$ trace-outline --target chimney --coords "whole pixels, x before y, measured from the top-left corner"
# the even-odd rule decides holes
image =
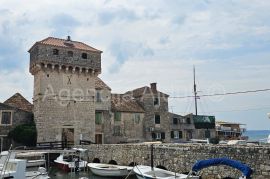
[[[151,88],[152,92],[157,92],[157,83],[150,83]]]

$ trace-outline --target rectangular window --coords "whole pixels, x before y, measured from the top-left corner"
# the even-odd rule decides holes
[[[187,124],[191,124],[191,119],[189,118],[187,118],[186,121]]]
[[[179,139],[182,139],[183,138],[183,134],[182,131],[179,131]]]
[[[161,133],[156,133],[156,139],[161,139]]]
[[[177,118],[173,118],[173,124],[176,125],[178,124],[178,119]]]
[[[114,126],[114,128],[113,135],[116,136],[121,136],[121,127],[119,126]]]
[[[159,105],[159,99],[160,98],[156,97],[154,99],[154,105]]]
[[[174,137],[175,139],[179,139],[179,132],[178,131],[174,131]]]
[[[96,91],[96,102],[101,102],[101,96],[100,91]]]
[[[11,112],[2,112],[1,120],[1,124],[4,125],[11,125]]]
[[[102,124],[102,112],[96,112],[95,115],[95,124],[99,125]]]
[[[121,121],[121,112],[115,112],[114,115],[114,121]]]
[[[140,114],[138,113],[134,113],[134,123],[139,124],[140,122]]]
[[[160,115],[155,115],[155,124],[160,124]]]

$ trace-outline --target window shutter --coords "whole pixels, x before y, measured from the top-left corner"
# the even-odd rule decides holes
[[[162,132],[161,135],[161,139],[165,139],[165,132]]]
[[[171,131],[171,138],[174,138],[174,131]]]
[[[156,133],[152,133],[152,139],[156,139]]]
[[[182,131],[179,131],[179,139],[183,138],[183,136]]]

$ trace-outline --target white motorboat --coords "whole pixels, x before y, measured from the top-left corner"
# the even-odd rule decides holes
[[[195,176],[183,174],[173,172],[162,169],[157,168],[143,165],[136,165],[133,170],[135,173],[138,179],[199,179],[199,176]]]
[[[16,156],[17,159],[25,159],[27,160],[26,167],[34,167],[45,166],[46,161],[45,158],[45,154],[44,152],[40,152],[34,151],[36,152],[25,152],[17,153]]]
[[[34,179],[32,178],[39,179],[46,179],[50,178],[47,174],[46,169],[44,168],[39,168],[38,171],[26,171],[26,160],[18,159],[9,159],[9,160],[5,162],[1,171],[0,172],[0,179],[5,178],[24,179]]]
[[[123,177],[129,175],[134,174],[133,169],[133,167],[125,166],[116,165],[108,164],[94,163],[90,163],[86,166],[88,166],[92,172],[93,173],[96,175],[101,176],[119,177]]]
[[[82,158],[87,150],[87,149],[76,148],[72,148],[74,149],[70,151],[69,152],[60,154],[60,156],[55,160],[53,161],[55,162],[57,167],[62,170],[67,172],[72,171],[78,171],[83,168],[87,167],[87,161],[84,161]]]

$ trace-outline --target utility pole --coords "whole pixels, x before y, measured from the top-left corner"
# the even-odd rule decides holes
[[[194,93],[195,107],[195,114],[197,117],[197,93],[196,84],[195,71],[195,66],[193,66],[193,70],[194,82]]]

